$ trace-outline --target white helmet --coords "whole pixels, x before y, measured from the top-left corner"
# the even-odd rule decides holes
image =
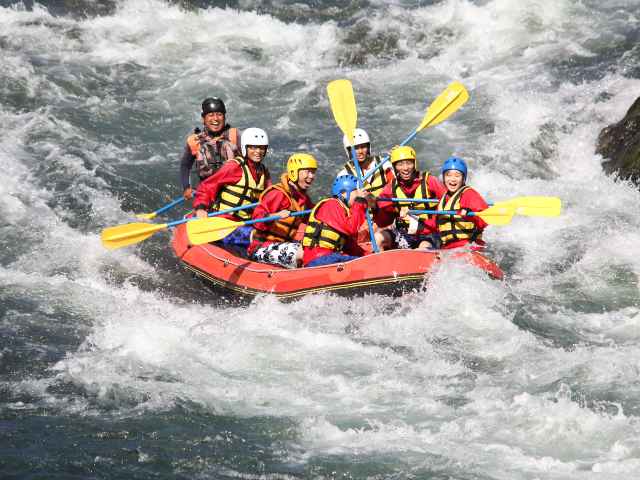
[[[246,156],[246,145],[255,146],[269,146],[269,140],[266,132],[259,128],[251,127],[243,131],[241,137],[241,150],[242,156]]]
[[[370,138],[366,131],[360,128],[356,128],[354,138],[355,141],[353,145],[370,144]],[[353,146],[345,134],[343,137],[343,144],[346,154],[350,157],[349,147]]]

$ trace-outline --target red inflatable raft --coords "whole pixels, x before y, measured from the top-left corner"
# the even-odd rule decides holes
[[[483,270],[492,278],[503,279],[501,268],[478,252],[456,251],[391,250],[365,256],[349,262],[317,267],[290,269],[256,262],[237,256],[214,244],[190,246],[186,233],[185,225],[179,225],[174,231],[172,246],[177,256],[186,267],[213,287],[222,287],[245,296],[267,293],[283,298],[292,298],[311,293],[334,291],[351,294],[374,292],[396,295],[420,287],[426,275],[440,262],[448,258],[462,259]]]

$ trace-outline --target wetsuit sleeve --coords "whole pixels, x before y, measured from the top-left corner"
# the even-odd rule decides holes
[[[226,162],[218,171],[200,183],[196,191],[196,194],[193,202],[194,210],[201,209],[209,209],[217,197],[218,193],[223,186],[237,183],[242,177],[242,170],[240,166],[237,162]]]
[[[254,210],[252,217],[254,219],[270,216],[282,210],[289,209],[291,206],[289,201],[283,193],[277,189],[273,189],[262,197],[258,206]],[[256,223],[252,226],[258,230],[268,230],[270,226],[268,223]]]
[[[195,158],[192,153],[188,145],[186,145],[182,155],[180,162],[180,178],[183,191],[190,186],[190,175],[191,171]]]

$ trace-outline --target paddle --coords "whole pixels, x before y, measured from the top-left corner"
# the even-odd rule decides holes
[[[327,87],[327,90],[331,108],[334,118],[340,129],[353,147],[355,130],[357,123],[357,112],[355,99],[351,82],[345,79],[341,79],[330,82]],[[368,208],[365,212],[369,231],[372,248],[375,253],[379,252],[379,248],[375,239],[373,224],[369,210]],[[362,172],[356,157],[355,148],[351,148],[351,154],[358,180],[358,187],[362,188],[364,184]]]
[[[106,228],[101,232],[101,240],[104,247],[111,250],[137,243],[147,239],[155,233],[165,229],[174,227],[183,223],[194,221],[199,219],[193,217],[162,224],[136,223],[132,223]],[[212,217],[241,210],[255,207],[259,204],[257,203],[236,207],[222,211],[209,213],[209,216]]]
[[[212,218],[200,219],[188,223],[187,228],[187,233],[189,240],[192,245],[198,245],[217,241],[222,239],[229,235],[239,227],[251,225],[257,223],[263,223],[277,220],[283,218],[278,215],[273,215],[266,217],[260,218],[242,222],[238,222],[224,218]],[[292,213],[288,216],[300,216],[308,214],[313,210],[309,209]]]
[[[420,131],[428,127],[434,126],[445,120],[460,108],[469,99],[469,95],[466,89],[461,83],[456,81],[450,84],[431,104],[428,108],[419,126],[404,140],[400,144],[402,147],[414,139]],[[375,173],[376,169],[374,169],[362,179],[365,181]],[[381,159],[380,165],[382,165],[391,158],[387,155]]]
[[[376,200],[377,202],[386,201],[396,203],[438,203],[440,199],[434,198],[410,198],[388,197],[377,197]]]
[[[553,217],[561,215],[561,200],[557,197],[533,196],[526,197],[518,197],[506,201],[491,203],[488,205],[502,206],[514,209],[514,213],[525,216]],[[411,198],[407,199],[401,198],[384,198],[378,197],[376,201],[390,201],[396,203],[436,203],[440,201],[435,198]]]
[[[175,199],[166,205],[155,211],[150,213],[137,214],[135,218],[146,219],[152,219],[161,213],[163,213],[168,210],[181,203],[186,199],[182,196]],[[192,195],[195,196],[195,190]]]
[[[555,217],[560,215],[562,206],[560,198],[556,197],[534,196],[529,196],[525,197],[517,197],[513,199],[502,202],[499,204],[510,205],[515,209],[515,213],[525,216],[548,217]]]
[[[487,224],[494,225],[506,225],[510,223],[512,218],[515,213],[515,209],[513,206],[500,204],[501,205],[495,205],[480,212],[468,212],[466,216],[477,216],[483,219]],[[421,214],[444,215],[457,215],[459,211],[453,210],[409,210],[408,214]]]

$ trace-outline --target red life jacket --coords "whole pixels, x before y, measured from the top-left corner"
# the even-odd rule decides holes
[[[193,134],[187,138],[187,144],[192,154],[195,158],[195,162],[198,174],[201,180],[210,176],[218,170],[226,160],[230,159],[223,156],[223,144],[226,142],[232,145],[235,153],[239,148],[239,138],[237,129],[226,125],[222,132],[217,136],[213,138],[208,130],[202,131],[198,128],[195,129]]]

